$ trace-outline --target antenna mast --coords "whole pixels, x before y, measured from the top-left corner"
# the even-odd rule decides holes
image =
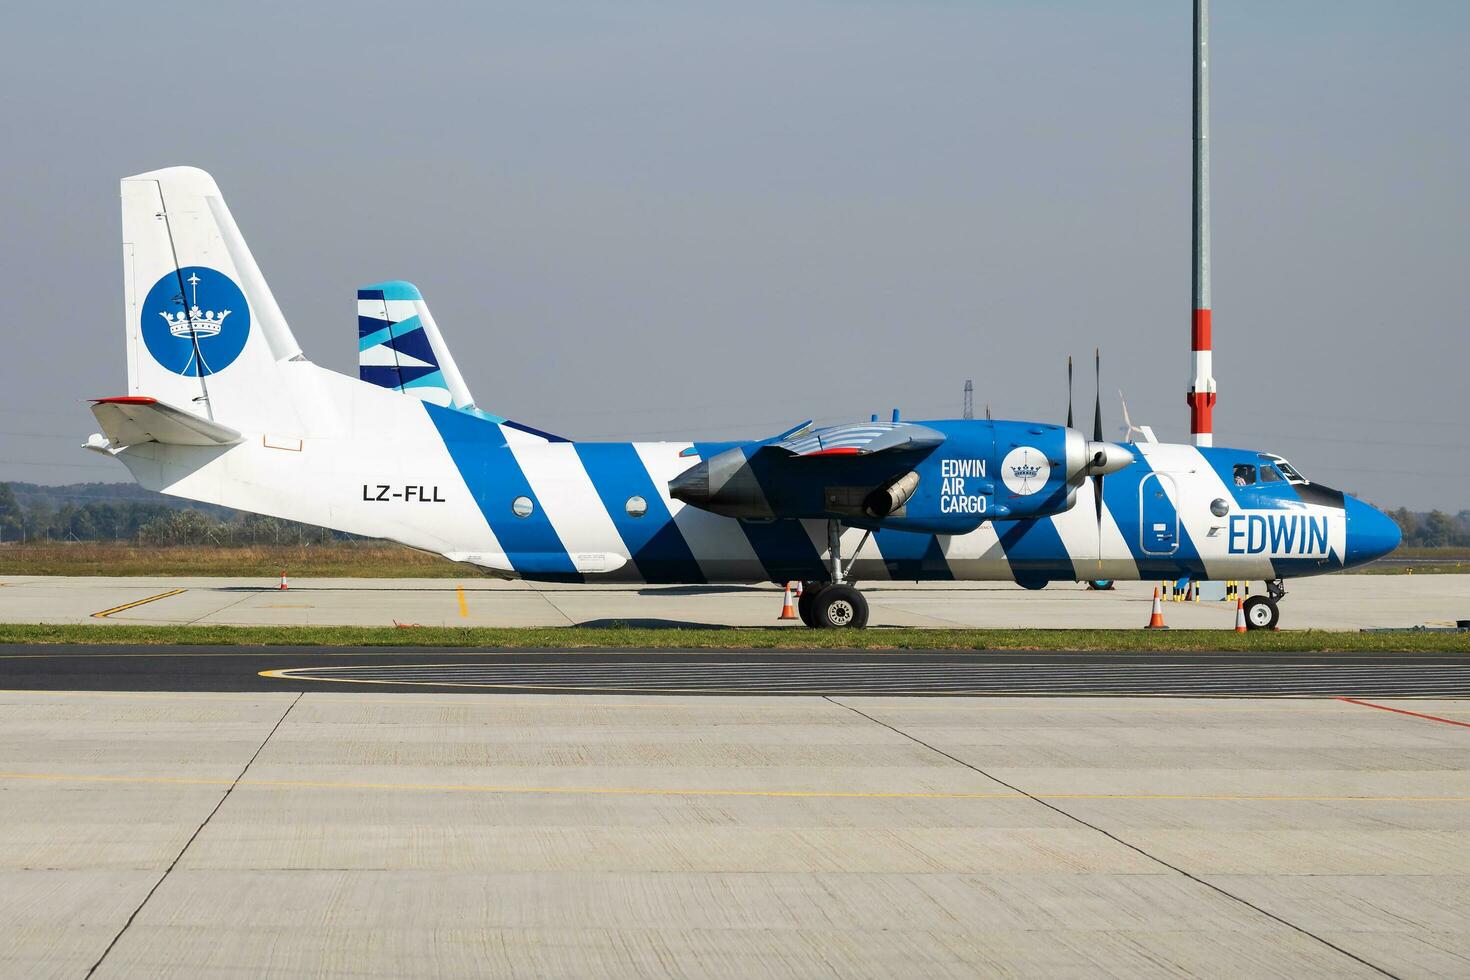
[[[963,413],[963,418],[967,420],[973,419],[974,415],[973,410],[973,381],[968,379],[964,382]]]

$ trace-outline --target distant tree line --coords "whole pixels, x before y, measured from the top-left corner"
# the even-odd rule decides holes
[[[1390,513],[1402,532],[1404,545],[1414,547],[1470,547],[1470,510],[1461,510],[1454,516],[1439,510],[1427,512],[1414,512],[1401,508]]]
[[[348,539],[356,537],[318,527],[214,506],[174,500],[129,484],[85,484],[60,487],[0,483],[0,542],[77,541],[128,541],[154,545],[211,545],[219,547],[258,545],[305,545]]]

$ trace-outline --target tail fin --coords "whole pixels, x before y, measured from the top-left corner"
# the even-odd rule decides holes
[[[568,440],[478,408],[418,288],[407,281],[389,281],[361,287],[358,291],[358,328],[359,376],[362,381],[397,391],[437,405],[451,407],[501,425],[510,439],[563,442]]]
[[[390,281],[362,287],[358,290],[358,324],[359,376],[362,381],[402,392],[435,404],[462,409],[473,408],[474,401],[418,289],[410,282]]]
[[[277,376],[279,363],[300,357],[301,351],[211,176],[198,168],[174,167],[122,179],[121,186],[129,395],[156,399],[189,413],[239,429],[288,431],[298,425],[292,400],[282,396]]]

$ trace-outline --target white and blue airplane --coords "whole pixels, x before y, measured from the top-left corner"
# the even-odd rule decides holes
[[[1247,622],[1255,629],[1277,624],[1283,579],[1358,566],[1394,550],[1401,537],[1391,518],[1353,497],[1307,480],[1280,456],[1248,450],[1104,441],[1098,404],[1091,438],[1069,424],[992,420],[872,421],[818,428],[807,423],[766,439],[736,442],[575,442],[477,408],[420,293],[408,283],[384,282],[359,291],[359,379],[329,371],[306,359],[211,176],[195,168],[169,168],[121,181],[128,393],[92,405],[101,429],[86,446],[119,459],[142,486],[175,496],[403,543],[501,576],[543,581],[685,583],[805,582],[800,615],[811,627],[865,626],[869,610],[854,582],[886,580],[1012,581],[1033,590],[1054,581],[1169,579],[1266,580],[1270,593],[1252,597]]]

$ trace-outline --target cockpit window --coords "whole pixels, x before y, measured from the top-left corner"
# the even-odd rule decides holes
[[[1283,477],[1276,467],[1271,465],[1262,465],[1260,468],[1260,476],[1263,483],[1279,482],[1283,481]]]
[[[1234,467],[1234,482],[1236,486],[1247,486],[1255,484],[1256,480],[1256,468],[1254,464],[1236,464]]]
[[[1305,478],[1300,475],[1298,471],[1287,462],[1283,460],[1278,460],[1275,465],[1290,484],[1303,484],[1308,482]]]

